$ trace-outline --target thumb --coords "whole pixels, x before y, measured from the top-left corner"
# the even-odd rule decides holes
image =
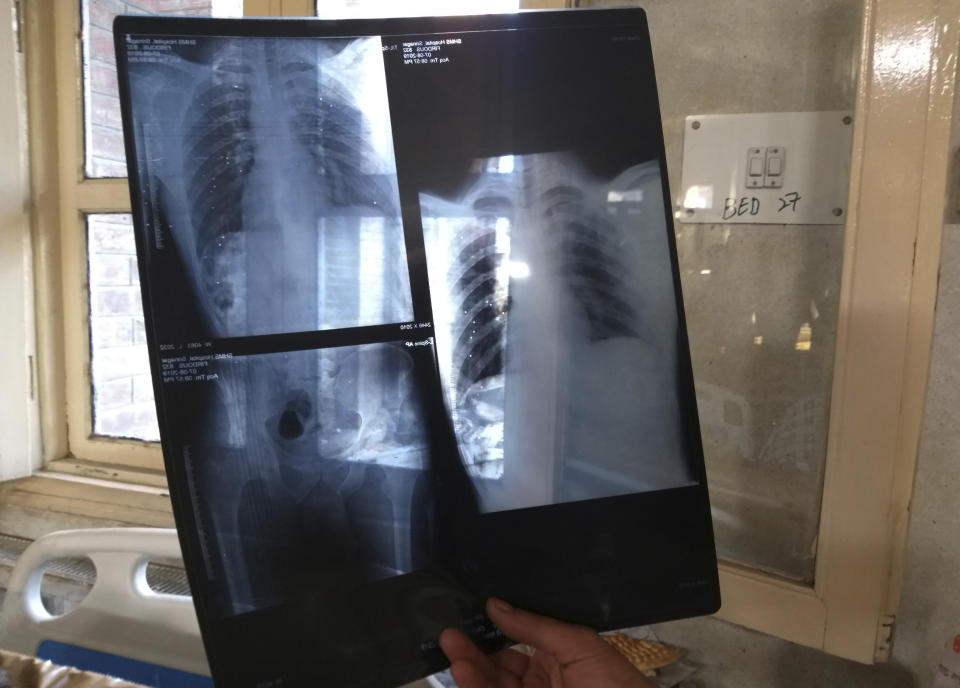
[[[607,645],[596,633],[587,628],[572,625],[515,608],[503,601],[492,597],[487,604],[487,612],[492,621],[510,638],[515,641],[527,644],[538,650],[553,654],[562,662],[574,661],[584,656],[597,652],[598,644],[605,650]]]

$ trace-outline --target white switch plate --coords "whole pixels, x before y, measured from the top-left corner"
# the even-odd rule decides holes
[[[764,113],[718,115],[694,115],[686,117],[680,194],[675,202],[676,217],[680,222],[694,223],[842,225],[845,221],[852,137],[852,111],[827,111],[823,112]],[[782,174],[775,182],[783,185],[776,188],[748,187],[748,151],[755,149],[763,151],[771,147],[781,148],[785,152]]]

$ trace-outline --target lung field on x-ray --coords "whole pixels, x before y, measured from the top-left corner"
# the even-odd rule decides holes
[[[677,487],[694,480],[685,456],[677,382],[677,314],[659,165],[655,160],[633,166],[613,178],[595,178],[572,153],[548,153],[475,160],[459,194],[444,198],[422,191],[420,201],[441,376],[461,454],[487,511]]]
[[[201,46],[171,53],[162,67],[131,64],[132,104],[139,128],[142,172],[155,230],[168,231],[181,258],[201,315],[210,334],[221,337],[303,331],[407,321],[413,318],[380,41],[376,38],[291,40],[256,38],[205,39]]]

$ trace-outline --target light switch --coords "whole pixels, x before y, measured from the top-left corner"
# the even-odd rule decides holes
[[[681,182],[674,209],[679,222],[687,224],[719,224],[820,225],[842,227],[846,216],[852,134],[852,111],[740,113],[730,114],[691,113],[685,120],[682,151]]]
[[[746,184],[747,188],[758,188],[763,187],[764,183],[763,179],[764,175],[765,155],[763,149],[759,148],[748,148]]]
[[[765,169],[764,186],[767,188],[781,188],[783,185],[783,181],[785,150],[783,147],[767,147],[765,150]]]

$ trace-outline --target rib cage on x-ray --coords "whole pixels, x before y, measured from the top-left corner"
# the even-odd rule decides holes
[[[477,161],[460,198],[446,199],[420,194],[441,371],[462,455],[487,510],[599,497],[686,484],[693,478],[682,460],[682,439],[677,419],[675,376],[677,315],[673,293],[658,164],[637,165],[608,180],[591,178],[572,154],[538,154]]]
[[[573,298],[578,302],[587,321],[589,336],[592,341],[604,340],[619,336],[640,338],[643,322],[636,304],[644,298],[634,290],[631,272],[638,267],[626,265],[622,251],[623,239],[620,234],[627,228],[617,226],[598,205],[598,199],[589,200],[584,198],[584,191],[573,186],[561,184],[549,188],[541,194],[542,216],[555,245],[558,267]]]
[[[412,313],[380,43],[372,38],[283,41],[252,39],[208,40],[198,64],[172,56],[163,71],[134,82],[133,107],[139,111],[147,180],[157,225],[166,224],[184,261],[201,311],[215,337],[266,334],[408,321]]]
[[[516,189],[494,177],[482,192],[464,201],[467,211],[429,199],[422,198],[435,326],[441,340],[449,336],[448,355],[441,358],[441,367],[463,458],[473,474],[496,478],[502,471],[503,436],[499,430],[503,420],[503,379],[505,356],[505,331],[508,300],[505,270],[509,267],[509,230],[516,211]]]

